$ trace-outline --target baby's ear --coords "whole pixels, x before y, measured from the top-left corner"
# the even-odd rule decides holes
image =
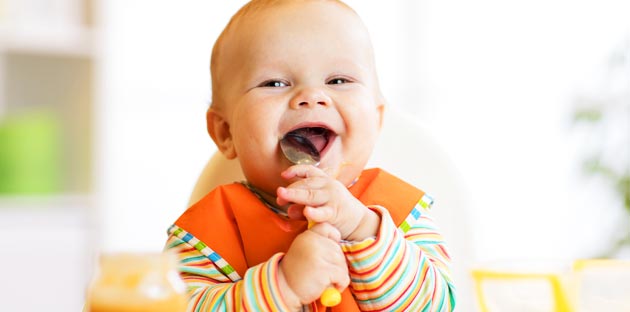
[[[210,107],[207,111],[206,116],[207,126],[207,130],[209,134],[217,146],[219,150],[225,157],[229,159],[233,159],[237,156],[231,135],[229,123],[225,118],[222,113]]]

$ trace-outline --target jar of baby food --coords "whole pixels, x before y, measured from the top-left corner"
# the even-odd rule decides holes
[[[186,310],[186,288],[177,271],[177,256],[170,253],[146,253],[142,254],[126,253],[117,254],[105,254],[101,256],[98,270],[88,290],[85,311],[92,312],[177,312]]]

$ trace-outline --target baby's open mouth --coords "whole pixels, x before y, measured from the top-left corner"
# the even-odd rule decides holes
[[[290,148],[302,154],[302,153],[310,156],[315,162],[319,162],[321,155],[329,144],[334,133],[333,131],[324,127],[306,127],[293,130],[287,133],[282,139],[282,144],[286,147]],[[288,159],[295,163],[296,161],[292,159]]]

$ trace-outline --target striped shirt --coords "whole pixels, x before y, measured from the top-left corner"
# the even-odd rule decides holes
[[[445,248],[443,239],[437,230],[433,220],[426,213],[430,203],[421,200],[397,229],[386,209],[377,205],[369,207],[381,216],[381,223],[376,237],[366,239],[360,242],[341,241],[342,249],[347,259],[351,281],[350,288],[361,311],[453,311],[455,304],[455,295],[449,269],[450,258]],[[267,261],[248,269],[241,278],[226,261],[183,229],[174,225],[168,230],[169,236],[166,249],[174,251],[179,255],[181,275],[188,287],[190,296],[188,311],[290,311],[282,300],[277,279],[277,272],[284,253],[277,253]],[[308,311],[315,311],[316,305],[312,304],[303,308]]]

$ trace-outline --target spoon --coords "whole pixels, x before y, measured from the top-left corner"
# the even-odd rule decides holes
[[[285,157],[294,164],[302,164],[318,166],[320,161],[320,153],[310,140],[304,136],[290,132],[285,135],[280,141],[280,147]]]

